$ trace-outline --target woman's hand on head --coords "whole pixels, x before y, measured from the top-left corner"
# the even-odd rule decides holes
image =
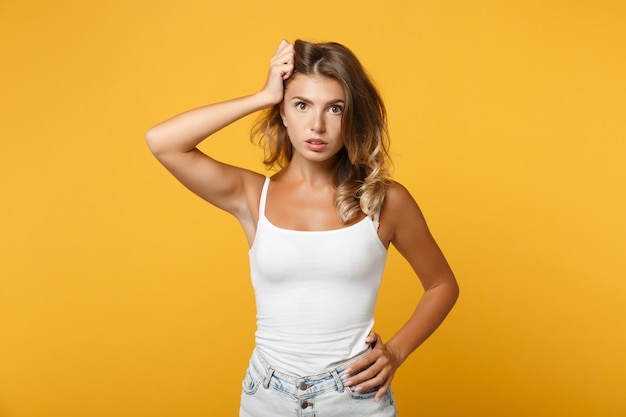
[[[378,387],[375,398],[376,402],[380,401],[389,388],[392,380],[399,365],[399,361],[395,354],[383,342],[378,334],[371,332],[365,340],[373,349],[364,356],[350,365],[346,371],[350,376],[346,383],[347,386],[355,387],[355,392],[368,391]]]
[[[284,86],[283,82],[293,74],[295,57],[295,53],[294,46],[286,40],[282,40],[275,53],[270,61],[270,68],[265,85],[262,90],[262,92],[268,94],[274,104],[278,104],[283,100],[284,94]]]

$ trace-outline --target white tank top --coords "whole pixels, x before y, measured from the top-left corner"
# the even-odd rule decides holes
[[[373,313],[388,252],[377,235],[378,216],[368,217],[345,228],[323,231],[297,231],[275,227],[265,216],[265,202],[270,179],[267,177],[262,190],[256,236],[249,253],[251,276],[256,298],[257,318],[256,344],[259,351],[276,369],[298,376],[314,375],[330,369],[342,362],[359,354],[367,348],[365,339],[374,325]]]

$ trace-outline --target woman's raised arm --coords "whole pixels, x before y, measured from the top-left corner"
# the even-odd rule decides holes
[[[240,218],[246,214],[248,207],[246,195],[246,186],[248,179],[258,177],[259,175],[243,169],[217,161],[198,150],[197,145],[205,139],[226,126],[250,114],[282,102],[284,92],[283,83],[293,72],[294,54],[292,45],[283,40],[272,58],[266,83],[262,90],[255,94],[191,110],[158,124],[147,132],[146,138],[149,148],[158,160],[185,186],[210,203]]]

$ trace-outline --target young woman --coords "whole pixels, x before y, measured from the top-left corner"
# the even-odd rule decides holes
[[[266,83],[259,93],[185,112],[152,128],[146,137],[154,156],[183,184],[208,202],[237,217],[250,245],[250,266],[257,307],[256,345],[243,383],[240,416],[396,416],[396,411],[390,385],[397,369],[418,346],[441,324],[459,296],[455,277],[429,231],[419,207],[405,188],[389,179],[387,171],[387,135],[385,107],[377,91],[352,51],[337,43],[313,44],[297,40],[293,45],[283,40],[272,59]],[[373,330],[373,311],[390,243],[407,259],[426,290],[407,323],[385,344]],[[266,165],[281,168],[271,178],[214,160],[197,149],[197,145],[210,135],[245,116],[266,109],[253,131],[266,147]]]

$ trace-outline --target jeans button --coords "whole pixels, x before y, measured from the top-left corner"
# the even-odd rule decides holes
[[[309,388],[308,384],[305,382],[301,382],[299,386],[300,390],[305,390]]]
[[[303,401],[301,404],[301,408],[304,409],[305,409],[310,405],[312,405],[306,401]]]

